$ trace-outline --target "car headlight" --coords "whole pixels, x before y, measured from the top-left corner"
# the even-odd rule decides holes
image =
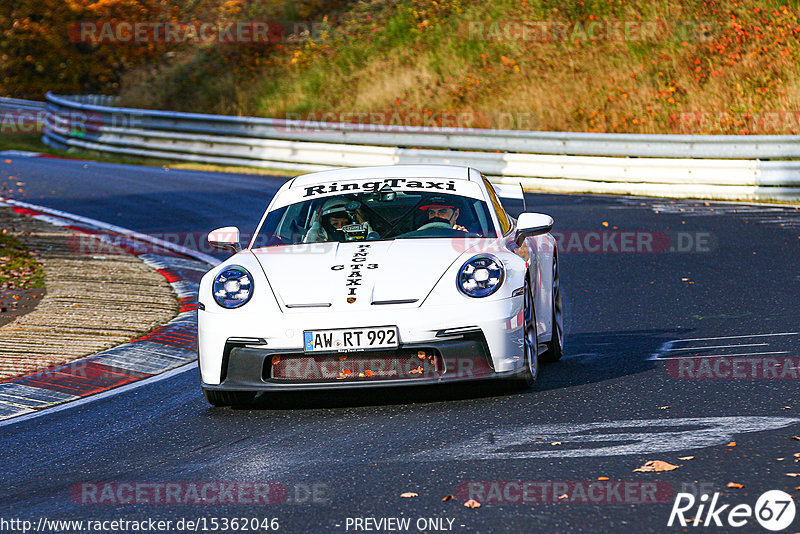
[[[227,267],[218,273],[214,280],[212,291],[215,301],[222,307],[228,309],[237,308],[247,303],[251,298],[253,291],[253,279],[249,272],[243,267],[235,265]]]
[[[479,255],[472,258],[463,265],[458,274],[457,281],[457,285],[460,291],[467,296],[476,298],[488,296],[492,294],[499,288],[503,281],[504,277],[504,270],[502,262],[495,257],[487,254],[488,255]]]

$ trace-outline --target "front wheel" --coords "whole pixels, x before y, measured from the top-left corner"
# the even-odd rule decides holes
[[[553,259],[553,272],[552,289],[551,293],[552,297],[552,325],[551,323],[552,336],[551,341],[546,343],[546,350],[541,359],[546,362],[555,362],[561,359],[563,352],[564,328],[563,311],[560,280],[557,256],[555,253]]]
[[[255,393],[243,391],[221,391],[204,389],[203,392],[208,402],[214,406],[219,407],[227,406],[238,407],[243,407],[249,405],[255,399]]]
[[[538,377],[539,368],[538,355],[538,344],[536,330],[535,313],[533,299],[527,278],[524,285],[523,300],[523,337],[524,359],[524,368],[522,372],[514,377],[514,385],[520,389],[530,389]]]

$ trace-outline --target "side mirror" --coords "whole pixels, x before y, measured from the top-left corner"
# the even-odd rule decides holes
[[[552,229],[554,222],[553,218],[548,215],[539,213],[521,213],[517,220],[517,227],[515,237],[515,241],[520,246],[525,238],[540,235],[547,233]]]
[[[240,233],[238,227],[222,227],[224,228],[219,228],[209,233],[207,238],[210,245],[215,248],[229,251],[234,254],[241,251],[240,238]]]

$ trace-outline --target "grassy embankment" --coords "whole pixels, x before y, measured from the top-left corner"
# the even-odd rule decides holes
[[[275,117],[342,117],[358,119],[357,112],[377,112],[375,117],[409,123],[424,115],[431,123],[459,121],[458,125],[564,131],[713,134],[800,133],[800,9],[797,2],[677,0],[620,2],[588,0],[571,4],[545,0],[481,2],[458,0],[369,0],[346,3],[319,20],[308,41],[276,45],[269,52],[231,62],[224,43],[185,50],[157,66],[138,70],[123,79],[121,95],[125,104],[144,107]],[[519,38],[519,27],[507,22],[527,23],[529,39]],[[600,38],[591,40],[589,28]]]

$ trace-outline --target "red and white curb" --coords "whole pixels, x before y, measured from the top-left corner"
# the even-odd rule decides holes
[[[92,235],[134,254],[165,277],[179,298],[180,312],[171,321],[143,336],[128,343],[52,368],[0,382],[0,421],[36,412],[62,404],[107,392],[161,375],[166,376],[180,368],[196,361],[197,295],[199,278],[213,265],[220,263],[216,258],[136,232],[65,212],[10,199],[0,199],[0,206],[11,207],[15,212],[36,218],[55,225]]]

